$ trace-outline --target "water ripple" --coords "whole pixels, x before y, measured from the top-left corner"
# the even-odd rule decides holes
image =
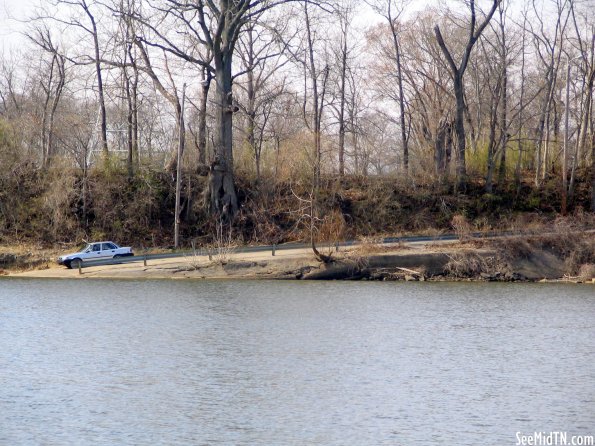
[[[515,444],[515,433],[560,429],[577,434],[594,434],[586,428],[595,424],[595,331],[595,297],[589,287],[478,284],[239,282],[51,281],[0,279],[0,445],[17,445],[152,445],[156,444],[237,445],[438,445]]]

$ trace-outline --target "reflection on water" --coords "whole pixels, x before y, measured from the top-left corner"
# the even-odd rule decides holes
[[[183,444],[278,445],[387,445],[436,444],[443,445],[516,444],[515,432],[563,430],[573,434],[595,434],[595,293],[591,287],[516,284],[368,283],[105,281],[8,280],[0,280],[0,445],[62,444],[125,445]]]

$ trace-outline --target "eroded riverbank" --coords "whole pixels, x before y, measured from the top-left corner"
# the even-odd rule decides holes
[[[277,250],[274,256],[269,251],[244,253],[220,252],[212,256],[190,255],[178,258],[143,261],[140,257],[138,262],[88,267],[78,270],[71,270],[46,263],[42,268],[19,272],[13,271],[7,273],[12,276],[46,278],[77,278],[232,279],[291,279],[314,280],[402,280],[411,281],[438,280],[519,281],[562,280],[593,283],[595,275],[595,242],[591,233],[566,239],[560,235],[535,237],[511,237],[495,239],[479,239],[451,242],[411,243],[385,246],[373,245],[363,245],[340,251],[328,250],[331,260],[328,264],[317,261],[310,249],[297,249]]]

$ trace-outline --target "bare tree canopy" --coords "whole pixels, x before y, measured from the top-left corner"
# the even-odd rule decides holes
[[[382,181],[411,188],[431,187],[462,199],[468,194],[484,193],[486,206],[506,201],[524,211],[548,209],[565,214],[595,208],[595,119],[593,95],[595,80],[595,16],[590,3],[567,0],[456,0],[428,5],[398,0],[191,0],[55,0],[39,3],[26,22],[20,46],[0,52],[0,160],[0,195],[5,200],[22,190],[11,180],[24,166],[39,177],[70,182],[29,194],[65,210],[52,230],[54,234],[131,227],[107,211],[104,180],[122,175],[125,186],[113,189],[118,204],[135,195],[115,192],[144,187],[153,200],[134,199],[139,220],[170,227],[175,219],[182,245],[216,223],[244,228],[247,239],[277,239],[274,232],[297,230],[285,220],[294,214],[288,203],[296,200],[311,219],[308,234],[314,238],[338,205],[346,215],[358,208],[358,194],[350,189],[362,181]],[[11,201],[0,205],[0,233],[22,227],[31,215]],[[396,193],[379,207],[406,209]],[[60,203],[49,190],[69,190]],[[437,199],[443,213],[450,215],[448,200]],[[72,174],[57,176],[56,168]]]

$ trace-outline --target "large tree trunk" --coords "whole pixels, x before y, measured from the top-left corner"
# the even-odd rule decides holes
[[[497,149],[496,136],[497,114],[499,102],[499,98],[492,98],[492,105],[490,113],[489,142],[488,140],[487,169],[485,188],[485,193],[493,193],[493,179],[495,167]],[[495,95],[500,95],[500,91],[496,91]],[[501,86],[498,84],[497,89],[499,90]]]
[[[128,76],[128,70],[125,68],[123,73],[124,77],[128,112],[127,115],[127,132],[128,146],[127,169],[129,178],[133,179],[135,168],[140,167],[140,157],[138,147],[138,87],[139,73],[135,58],[132,49],[132,43],[128,43],[124,60],[129,59],[132,66],[132,76]],[[127,39],[130,31],[127,28]]]
[[[546,120],[548,116],[548,110],[550,106],[550,98],[552,87],[552,73],[550,72],[546,75],[547,83],[547,93],[544,99],[540,114],[537,130],[536,138],[537,142],[535,164],[535,186],[540,188],[542,176],[541,172],[543,160],[543,156],[542,152],[544,144],[544,135]]]
[[[340,95],[339,118],[339,151],[338,155],[339,159],[339,175],[344,177],[345,171],[345,162],[344,158],[345,152],[345,135],[346,131],[345,120],[346,90],[347,53],[347,33],[345,30],[343,37],[343,44],[341,52],[341,78]]]
[[[135,169],[140,165],[140,156],[138,148],[138,93],[138,72],[135,71],[133,80],[131,82],[126,76],[126,92],[128,109],[127,114],[127,138],[128,142],[127,167],[128,176],[131,180],[133,178]]]
[[[133,127],[134,121],[134,111],[132,95],[132,86],[126,70],[124,70],[124,86],[127,104],[127,169],[127,174],[130,181],[134,175],[134,169],[133,165],[134,159],[134,131]]]
[[[320,184],[321,166],[321,121],[320,123],[322,105],[320,99],[318,80],[318,75],[315,62],[313,40],[309,14],[307,4],[305,1],[304,6],[306,25],[308,49],[308,62],[312,87],[313,115],[313,123],[312,130],[314,134],[314,184],[315,196],[317,195]]]
[[[133,144],[133,104],[132,97],[131,88],[129,80],[126,75],[125,85],[127,104],[127,148],[127,174],[130,181],[134,175],[134,171],[133,162],[134,158],[133,151],[134,151]]]
[[[202,86],[201,88],[202,92],[199,105],[198,128],[198,152],[199,170],[206,164],[207,142],[207,111],[208,97],[211,80],[211,74],[207,68],[203,67],[202,70]]]
[[[591,137],[591,210],[595,213],[595,132],[592,132]]]
[[[247,84],[247,99],[246,116],[247,120],[246,137],[246,141],[254,157],[256,174],[256,184],[258,185],[260,182],[261,173],[260,168],[260,154],[259,147],[256,142],[255,130],[256,126],[256,94],[254,74],[253,70],[249,70],[247,74],[248,79]],[[248,67],[254,67],[254,56],[251,51],[248,57]],[[253,48],[252,37],[250,33],[250,48]]]
[[[210,211],[221,215],[225,218],[230,220],[238,210],[237,196],[235,191],[233,169],[232,133],[233,129],[232,124],[233,114],[236,109],[233,103],[232,90],[232,76],[231,71],[232,65],[231,54],[233,49],[228,52],[215,54],[215,71],[217,106],[217,127],[215,145],[215,158],[210,168],[208,187],[208,206]]]
[[[508,78],[506,38],[503,15],[503,10],[500,8],[500,26],[502,37],[502,69],[501,94],[500,100],[501,102],[500,125],[500,148],[501,152],[500,157],[500,162],[498,176],[498,182],[502,185],[506,177],[506,155],[509,136],[508,133],[509,128],[508,119]]]
[[[394,21],[389,17],[390,24],[392,33],[395,56],[397,67],[397,75],[399,95],[400,122],[401,132],[401,137],[403,152],[403,166],[406,172],[408,172],[409,164],[409,153],[405,117],[405,105],[401,59],[401,52],[397,32]]]
[[[525,90],[525,64],[526,60],[525,51],[526,27],[526,16],[523,23],[521,49],[521,67],[520,76],[521,80],[518,119],[518,133],[517,140],[518,156],[515,171],[516,195],[520,194],[522,182],[521,175],[521,169],[523,154],[523,146],[522,139],[524,138],[523,131],[523,115],[525,104],[524,100]]]
[[[100,54],[99,43],[95,18],[85,6],[86,12],[90,19],[92,24],[94,46],[95,58],[95,65],[100,113],[100,128],[101,144],[104,155],[108,155],[107,128],[107,120],[104,93],[104,89],[100,59]]]
[[[463,82],[462,75],[457,73],[454,77],[454,89],[456,101],[455,129],[457,136],[457,154],[456,165],[457,187],[458,191],[462,191],[466,188],[467,177],[465,156],[466,154],[466,142],[464,126],[464,114],[465,110],[464,97]]]
[[[507,156],[508,134],[508,127],[506,113],[505,111],[502,111],[501,117],[502,127],[503,129],[501,134],[500,143],[500,148],[501,152],[500,157],[500,161],[498,173],[498,183],[503,184],[506,179],[506,160]],[[506,104],[507,100],[504,96],[503,100],[505,104]],[[501,107],[505,107],[506,105],[504,105]],[[503,87],[506,88],[506,86]]]
[[[447,173],[451,157],[452,149],[452,124],[450,120],[445,117],[442,117],[439,123],[436,132],[436,138],[434,144],[434,151],[435,171],[439,178],[442,180],[446,178]]]
[[[42,82],[42,87],[45,93],[45,97],[43,109],[42,113],[41,130],[41,143],[42,165],[45,169],[49,164],[49,155],[48,144],[47,127],[49,104],[51,100],[53,75],[55,63],[56,56],[54,55],[51,62],[48,83],[47,88]]]
[[[138,116],[138,85],[139,75],[138,70],[135,66],[135,72],[133,81],[132,86],[132,134],[134,162],[138,169],[140,165],[139,135]]]

